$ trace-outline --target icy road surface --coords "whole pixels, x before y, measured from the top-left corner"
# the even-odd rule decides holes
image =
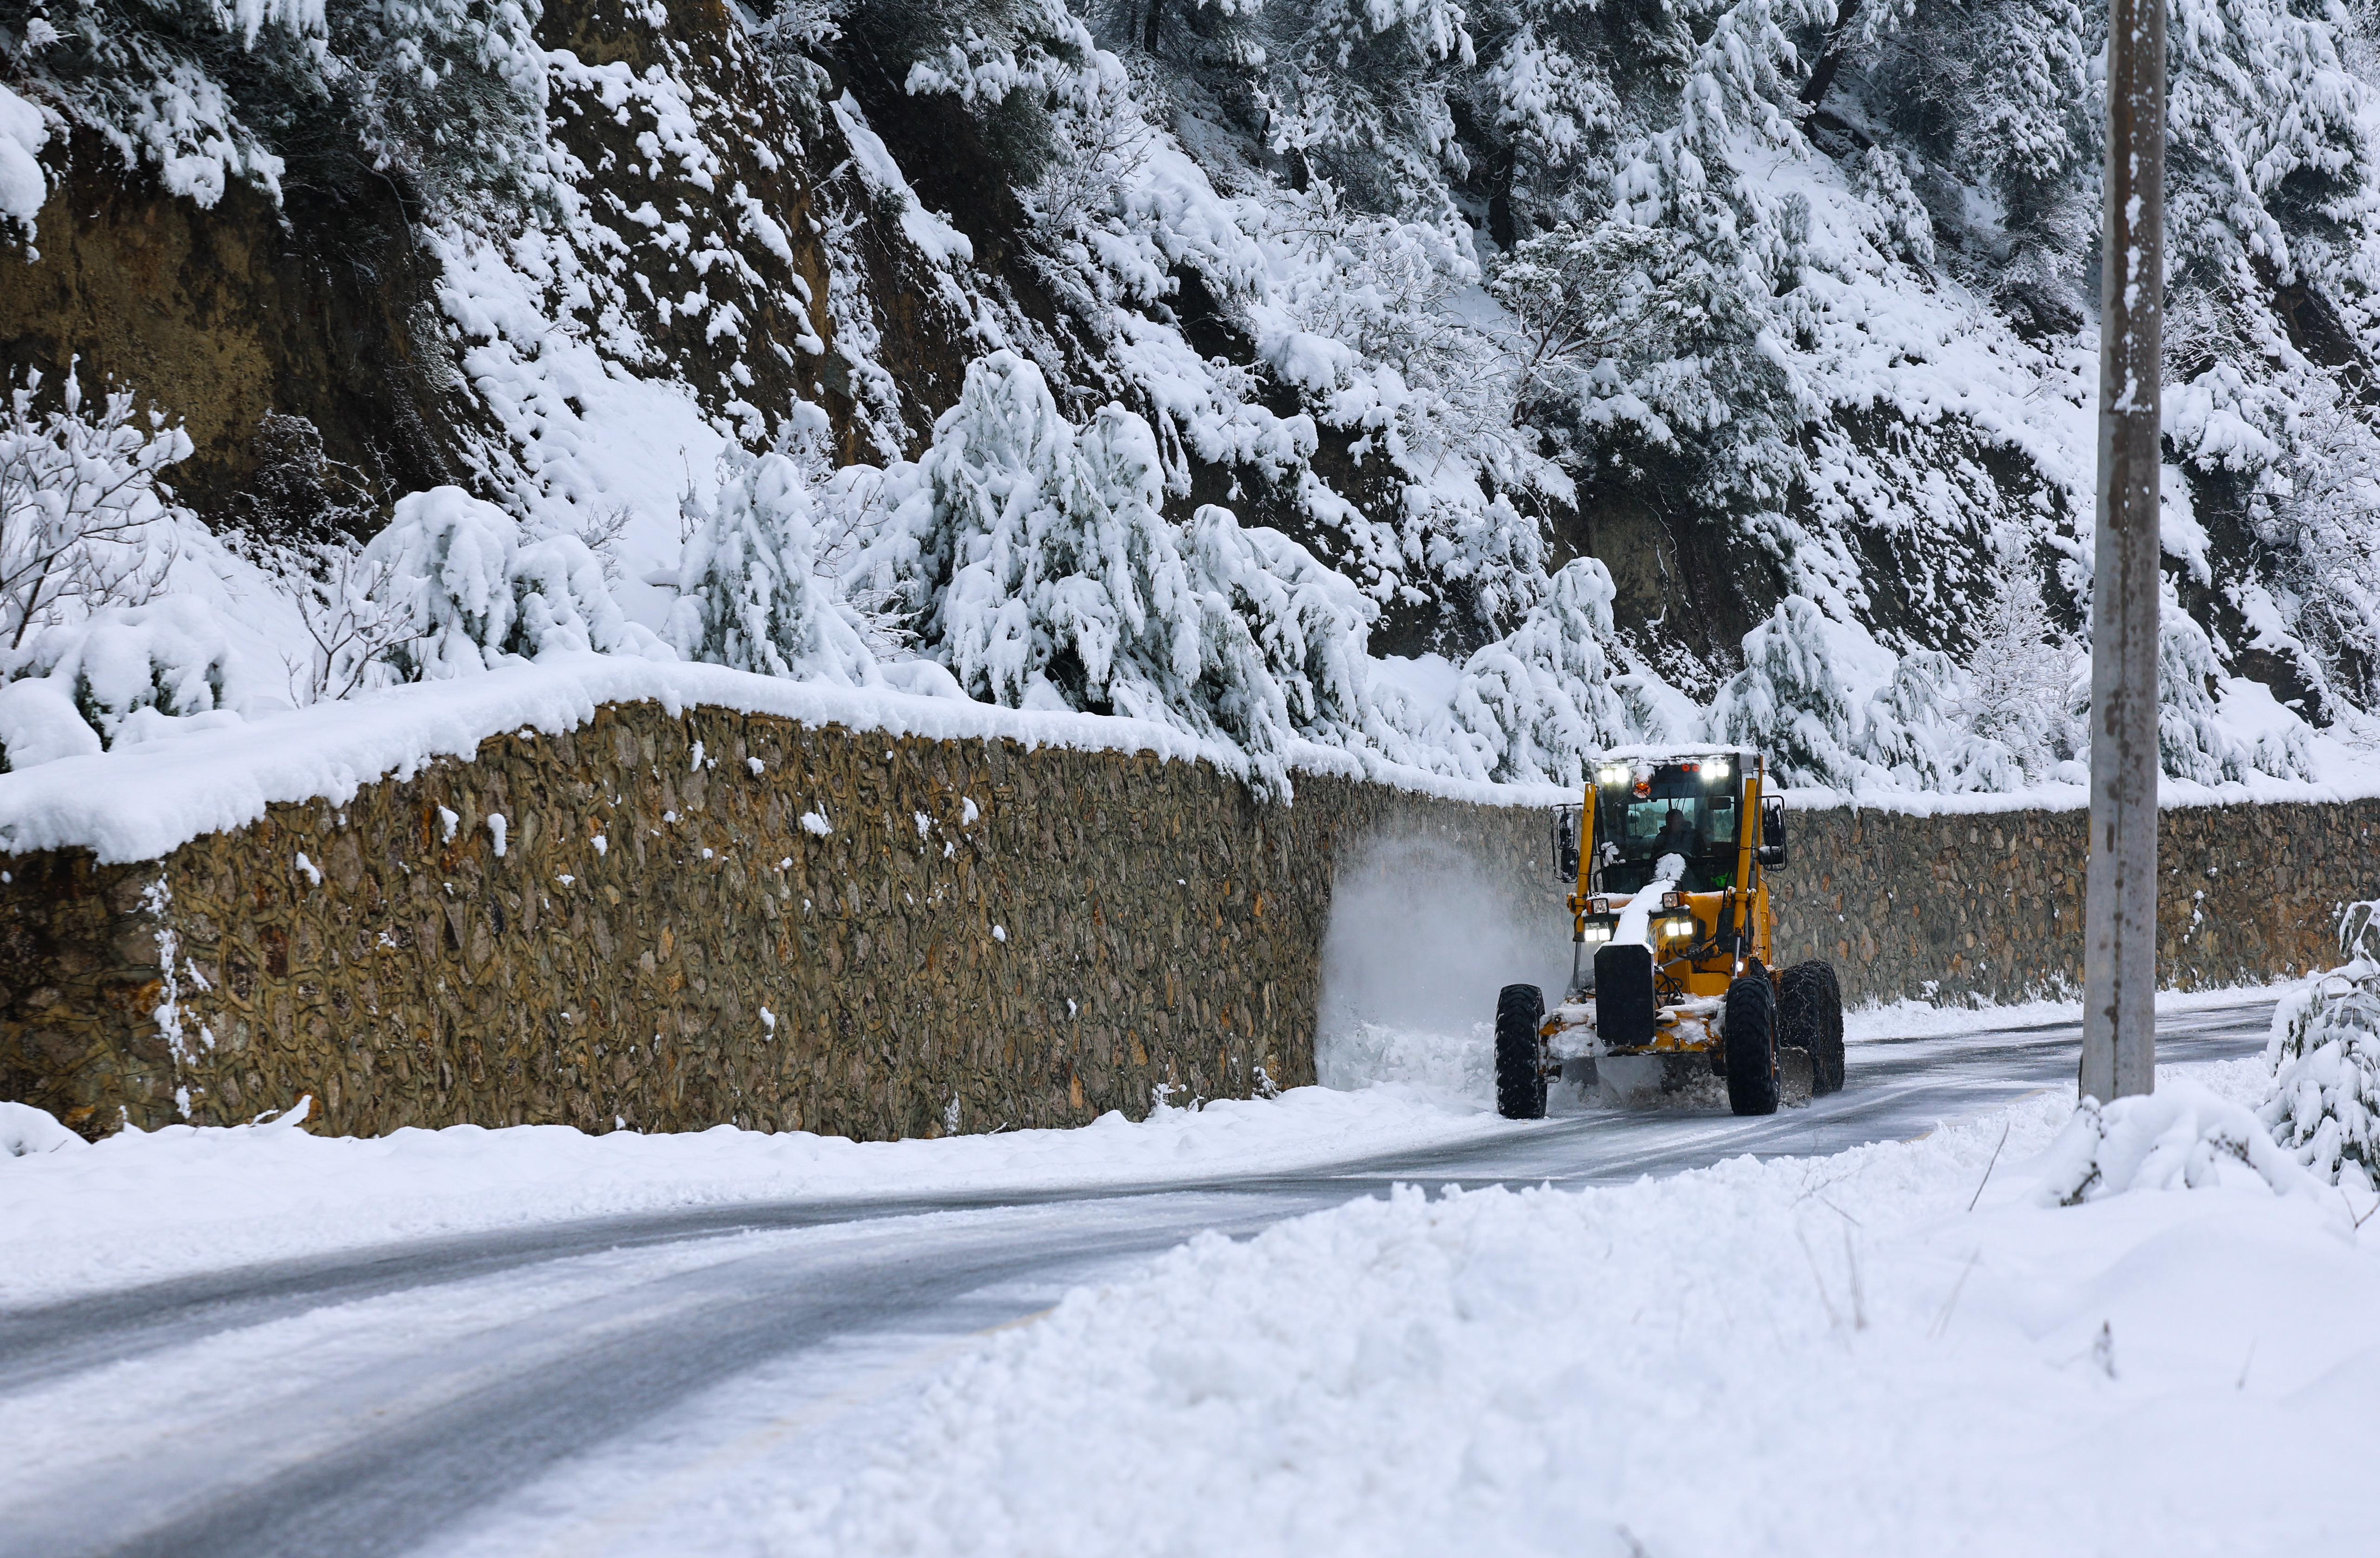
[[[1483,1120],[1475,1136],[1410,1152],[1272,1175],[1089,1188],[716,1207],[502,1231],[264,1264],[0,1313],[0,1419],[10,1426],[0,1465],[0,1554],[35,1558],[108,1552],[200,1555],[766,1552],[765,1533],[740,1528],[734,1510],[756,1489],[844,1476],[913,1406],[930,1371],[984,1333],[1045,1310],[1070,1286],[1124,1276],[1201,1229],[1241,1233],[1402,1184],[1609,1183],[1672,1174],[1744,1153],[1809,1155],[1902,1138],[2042,1089],[2071,1087],[2078,1033],[2070,1020],[1856,1043],[1843,1093],[1767,1119],[1591,1111],[1531,1125]],[[2265,1042],[2270,999],[2164,1013],[2159,1061],[2181,1064],[2248,1056]]]

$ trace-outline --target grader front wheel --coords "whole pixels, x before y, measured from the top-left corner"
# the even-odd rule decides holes
[[[1516,984],[1503,987],[1499,997],[1495,1032],[1496,1092],[1499,1114],[1511,1119],[1539,1119],[1545,1115],[1548,1091],[1543,1063],[1543,1043],[1539,1031],[1545,1016],[1542,992],[1535,985]]]
[[[1723,1041],[1727,1089],[1732,1113],[1740,1116],[1774,1114],[1779,1106],[1781,1088],[1775,1059],[1776,999],[1773,986],[1763,972],[1736,978],[1726,993],[1723,1021]]]

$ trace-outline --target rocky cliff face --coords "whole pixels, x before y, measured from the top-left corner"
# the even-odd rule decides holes
[[[37,251],[0,257],[0,348],[10,369],[37,368],[55,381],[72,360],[88,383],[127,384],[188,430],[196,453],[176,470],[176,490],[200,512],[226,522],[246,517],[238,495],[252,486],[262,458],[257,443],[267,412],[300,413],[320,429],[329,454],[397,492],[455,479],[468,431],[480,421],[456,370],[451,327],[438,310],[434,287],[441,270],[392,189],[363,188],[360,200],[292,196],[279,205],[250,187],[234,186],[210,209],[167,191],[152,173],[127,169],[112,149],[88,131],[70,136],[50,162],[55,184],[39,217]]]

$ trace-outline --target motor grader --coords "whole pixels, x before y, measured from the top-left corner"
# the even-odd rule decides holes
[[[1568,1072],[1583,1078],[1598,1064],[1648,1056],[1674,1089],[1705,1068],[1722,1081],[1733,1114],[1773,1114],[1783,1097],[1780,1051],[1803,1050],[1810,1061],[1813,1094],[1831,1092],[1842,1085],[1844,1060],[1840,988],[1830,963],[1810,959],[1776,971],[1769,875],[1787,866],[1785,811],[1781,799],[1765,793],[1766,764],[1760,753],[1737,747],[1622,748],[1603,756],[1579,805],[1560,808],[1553,818],[1554,864],[1568,887],[1573,953],[1568,989],[1549,1011],[1537,985],[1508,984],[1500,993],[1495,1028],[1498,1112],[1508,1118],[1542,1118],[1551,1078]]]

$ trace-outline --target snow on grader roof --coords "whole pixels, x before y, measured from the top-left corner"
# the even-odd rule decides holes
[[[1645,744],[1613,748],[1602,752],[1597,766],[1623,761],[1658,765],[1719,757],[1742,758],[1758,760],[1764,755],[1756,749],[1721,744],[1680,745],[1676,744]]]

